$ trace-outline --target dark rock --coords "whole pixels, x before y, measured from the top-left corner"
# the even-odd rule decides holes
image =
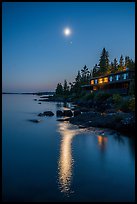
[[[43,113],[39,113],[38,116],[44,116],[44,114]]]
[[[69,117],[73,116],[73,114],[71,110],[64,110],[63,115],[65,116],[69,116]]]
[[[46,116],[53,116],[55,114],[51,111],[45,111],[43,114]]]
[[[72,112],[73,111],[77,109],[74,107],[71,108]]]
[[[29,119],[31,120],[27,120],[31,122],[37,123],[41,122],[41,120],[35,119]]]
[[[72,106],[73,108],[77,108],[78,106],[74,104]]]
[[[34,99],[34,101],[37,101],[37,99]]]
[[[126,113],[120,112],[110,113],[106,114],[106,113],[91,112],[85,113],[87,112],[83,113],[82,114],[75,117],[70,118],[70,122],[73,124],[80,126],[89,127],[109,128],[115,130],[126,133],[127,132],[131,132],[135,131],[135,117],[134,115],[130,113]]]
[[[39,115],[37,116],[42,116],[40,117],[45,116],[53,116],[54,114],[54,113],[50,111],[46,111],[42,113],[37,114]]]
[[[83,107],[81,107],[80,110],[82,112],[89,112],[90,111],[89,108]]]
[[[39,99],[39,101],[48,101],[48,99]]]
[[[104,112],[109,113],[115,113],[117,111],[113,108],[109,109],[108,109]]]
[[[71,119],[69,118],[59,118],[61,119],[57,119],[57,121],[69,121]]]
[[[100,118],[100,114],[95,112],[85,112],[75,117],[70,118],[70,121],[71,123],[80,125],[89,121],[92,121],[92,125],[94,123],[96,123],[95,118],[97,121],[97,118]]]
[[[117,129],[122,131],[125,132],[135,132],[135,116],[130,114],[129,113],[128,117],[123,118],[117,126]]]
[[[74,117],[75,117],[81,114],[81,111],[79,110],[74,110]]]
[[[64,115],[63,111],[59,110],[58,111],[57,109],[56,114],[57,117],[64,116]]]
[[[40,102],[37,104],[42,104]]]
[[[107,109],[107,104],[104,102],[99,102],[101,101],[97,102],[96,101],[95,110],[101,112],[102,112]]]

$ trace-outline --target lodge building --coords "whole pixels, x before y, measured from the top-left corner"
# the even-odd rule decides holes
[[[133,80],[135,76],[135,72],[130,70],[127,67],[126,70],[115,73],[112,73],[107,75],[96,77],[91,78],[90,83],[90,85],[83,85],[82,88],[84,90],[93,92],[96,91],[103,91],[111,93],[128,94],[130,84]]]

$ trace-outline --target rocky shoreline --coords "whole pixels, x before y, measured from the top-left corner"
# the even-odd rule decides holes
[[[81,128],[94,127],[105,128],[109,128],[115,130],[116,130],[121,133],[128,134],[134,134],[135,132],[135,115],[132,113],[125,113],[121,112],[115,113],[104,113],[94,112],[90,111],[92,112],[84,112],[81,114],[74,117],[70,118],[69,122],[75,125],[77,125]]]
[[[96,127],[99,128],[107,128],[118,131],[118,132],[129,135],[135,135],[135,114],[133,113],[115,112],[108,113],[104,112],[102,113],[93,111],[88,111],[88,109],[84,108],[78,109],[73,108],[72,110],[58,111],[56,113],[57,117],[65,117],[57,120],[60,121],[68,121],[73,124],[78,126],[80,128]],[[65,118],[66,116],[67,118],[67,119]]]
[[[58,117],[57,121],[68,121],[73,124],[78,126],[80,128],[96,127],[99,128],[108,128],[130,136],[133,135],[134,137],[135,133],[135,112],[127,112],[117,111],[113,109],[109,109],[102,111],[98,111],[94,108],[89,108],[87,104],[87,107],[86,104],[83,105],[73,102],[73,107],[68,110],[60,111],[62,110],[57,110],[56,115]],[[42,97],[43,98],[38,100],[38,101],[57,102],[72,102],[67,100],[51,97],[46,98]],[[46,112],[42,115],[41,113],[37,116],[43,116]]]

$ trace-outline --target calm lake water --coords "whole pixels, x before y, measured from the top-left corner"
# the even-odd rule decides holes
[[[2,189],[3,201],[14,201],[32,202],[37,201],[41,202],[45,201],[74,201],[72,202],[83,201],[88,202],[99,201],[106,202],[118,201],[123,202],[129,201],[133,202],[135,199],[135,160],[134,141],[130,138],[118,135],[113,131],[94,128],[86,129],[78,129],[77,127],[66,122],[61,122],[57,121],[56,110],[64,109],[63,103],[45,102],[39,105],[37,101],[32,100],[39,97],[31,95],[3,95],[2,107],[3,111],[2,118]],[[37,114],[47,110],[53,111],[56,114],[52,117],[38,117]],[[42,122],[38,123],[33,123],[27,120],[30,119],[42,119]]]

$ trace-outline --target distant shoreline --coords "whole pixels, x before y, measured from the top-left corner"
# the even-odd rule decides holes
[[[2,93],[3,94],[35,94],[33,93],[4,93],[6,92]]]
[[[26,93],[28,92],[20,93],[16,93],[10,92],[12,93],[8,92],[2,92],[2,94],[22,94],[35,95],[54,95],[55,92],[36,92]]]

